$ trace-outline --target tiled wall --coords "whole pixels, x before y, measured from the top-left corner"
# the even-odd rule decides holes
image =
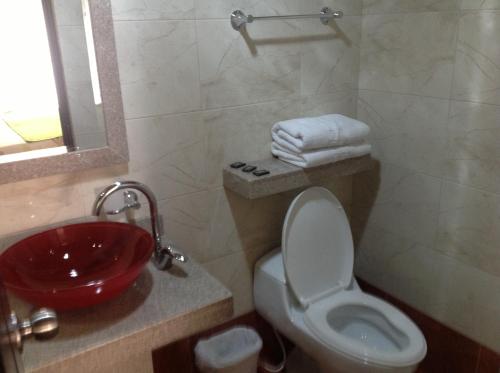
[[[251,276],[254,260],[280,242],[282,219],[294,192],[250,202],[222,188],[221,169],[230,161],[259,159],[270,155],[270,127],[276,121],[299,116],[338,112],[354,116],[356,109],[361,13],[360,0],[272,0],[268,1],[198,0],[113,0],[116,37],[130,152],[130,164],[117,167],[57,176],[0,186],[0,236],[88,215],[97,189],[118,178],[139,180],[149,185],[158,196],[167,236],[177,242],[188,255],[202,263],[234,292],[236,313],[240,314],[251,309]],[[347,15],[332,28],[322,26],[318,21],[257,22],[249,26],[249,37],[247,41],[229,26],[229,13],[236,8],[256,14],[315,12],[325,5],[345,10]],[[340,178],[329,183],[346,206],[350,204],[351,178]],[[147,209],[143,208],[139,215],[143,217]],[[0,239],[0,249],[7,241]]]
[[[371,125],[375,157],[380,161],[379,170],[355,178],[353,196],[355,229],[360,237],[356,271],[358,275],[455,329],[500,352],[500,56],[500,1],[460,0],[421,1],[401,0],[365,0],[363,10],[358,109],[358,117]]]

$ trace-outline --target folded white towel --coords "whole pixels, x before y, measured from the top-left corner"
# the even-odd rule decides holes
[[[366,138],[370,131],[369,127],[364,123],[354,119],[338,114],[330,114],[322,116],[307,118],[300,118],[278,122],[272,126],[272,131],[273,139],[279,144],[289,150],[296,153],[300,153],[307,150],[358,143]]]
[[[329,163],[331,163],[368,154],[371,152],[371,144],[362,143],[355,145],[339,147],[332,147],[300,153],[292,153],[275,142],[272,142],[272,154],[278,157],[283,161],[305,168],[313,167]]]

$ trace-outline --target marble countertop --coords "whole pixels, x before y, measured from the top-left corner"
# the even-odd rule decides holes
[[[28,340],[25,344],[22,358],[26,372],[46,373],[67,372],[77,373],[82,372],[118,372],[122,373],[135,372],[153,372],[152,356],[151,352],[155,349],[221,323],[232,316],[232,294],[197,263],[189,262],[175,267],[165,272],[159,271],[149,264],[133,286],[116,299],[98,306],[86,309],[58,313],[60,328],[59,334],[53,339],[45,341]],[[31,306],[11,296],[10,301],[12,309],[16,311],[21,318],[29,315]]]

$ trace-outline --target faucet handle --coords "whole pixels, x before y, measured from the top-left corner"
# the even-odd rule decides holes
[[[155,266],[159,269],[165,269],[171,267],[172,263],[172,259],[183,263],[187,262],[187,257],[175,251],[170,244],[165,247],[160,248],[159,250],[155,251],[154,256],[154,262]]]
[[[108,215],[117,215],[127,210],[132,209],[138,209],[142,206],[141,205],[138,201],[138,197],[136,193],[135,192],[130,190],[127,190],[123,192],[124,202],[124,206],[118,209],[106,211],[107,216]]]

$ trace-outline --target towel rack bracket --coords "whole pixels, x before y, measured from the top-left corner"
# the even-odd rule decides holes
[[[236,10],[231,13],[231,24],[233,28],[233,29],[238,31],[243,27],[245,26],[248,21],[247,17],[244,12],[240,10]]]
[[[335,12],[335,15],[334,12],[328,7],[323,7],[320,12],[320,18],[319,16],[320,22],[324,25],[328,25],[331,19],[335,18],[339,18],[343,16],[342,12]]]

